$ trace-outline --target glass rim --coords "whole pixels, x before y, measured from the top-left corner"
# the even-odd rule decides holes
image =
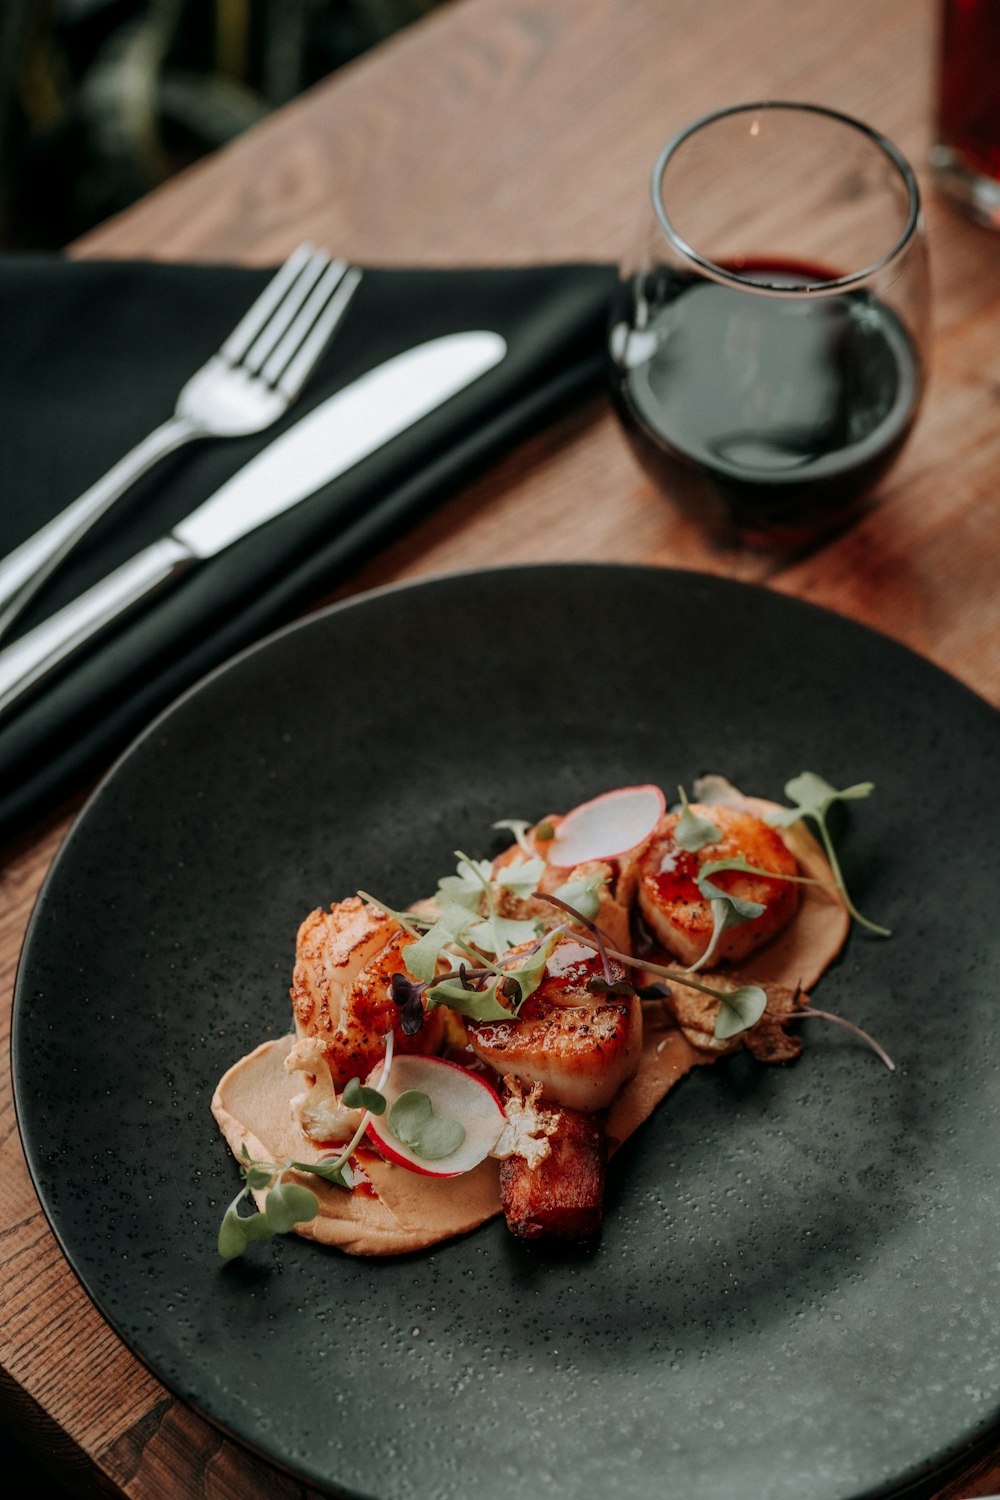
[[[765,295],[794,296],[816,296],[848,289],[868,280],[900,256],[912,240],[920,222],[921,204],[918,182],[908,160],[889,138],[859,119],[839,110],[811,103],[786,100],[760,100],[721,108],[690,121],[667,142],[654,165],[651,184],[654,211],[664,234],[680,254],[720,282]],[[742,114],[781,110],[818,115],[847,126],[864,136],[881,151],[896,169],[905,186],[909,204],[906,222],[900,234],[883,254],[865,267],[830,280],[793,287],[750,278],[713,261],[690,245],[673,225],[663,204],[662,185],[663,176],[673,156],[689,138],[715,121]]]

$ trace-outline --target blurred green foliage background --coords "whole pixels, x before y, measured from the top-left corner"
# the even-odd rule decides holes
[[[0,0],[0,247],[57,248],[136,199],[192,160],[222,145],[321,78],[435,7],[443,0]]]

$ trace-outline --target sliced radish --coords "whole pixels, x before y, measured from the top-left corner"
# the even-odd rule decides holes
[[[413,1054],[395,1056],[387,1080],[378,1085],[381,1064],[371,1072],[368,1084],[379,1087],[387,1102],[385,1114],[369,1118],[367,1132],[384,1158],[419,1174],[443,1178],[457,1176],[472,1169],[485,1159],[498,1140],[505,1123],[503,1108],[497,1094],[481,1077],[457,1064],[438,1057]],[[407,1090],[417,1090],[429,1096],[435,1115],[453,1119],[463,1126],[466,1139],[448,1156],[432,1160],[423,1158],[389,1131],[388,1118],[394,1101]]]
[[[642,844],[651,834],[665,811],[666,799],[661,789],[653,784],[612,790],[578,806],[562,818],[551,841],[542,847],[550,864],[560,867],[571,867],[594,860],[617,858]]]

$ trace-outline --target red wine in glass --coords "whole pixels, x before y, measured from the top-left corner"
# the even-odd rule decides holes
[[[866,290],[807,299],[757,294],[696,275],[661,268],[645,305],[655,309],[645,327],[631,330],[620,351],[613,348],[612,390],[626,431],[637,457],[657,483],[718,534],[746,543],[794,548],[842,525],[889,467],[911,431],[921,392],[921,365],[910,337],[895,313]],[[745,280],[792,288],[835,281],[836,271],[800,262],[755,259],[725,266]]]
[[[929,289],[919,191],[912,169],[895,146],[871,126],[819,105],[765,100],[721,109],[683,127],[665,146],[653,169],[650,200],[622,265],[609,336],[612,393],[633,449],[658,486],[721,542],[795,554],[828,537],[855,517],[906,441],[920,405],[927,357]]]
[[[936,138],[930,157],[938,184],[979,221],[1000,228],[1000,7],[995,0],[941,0]]]

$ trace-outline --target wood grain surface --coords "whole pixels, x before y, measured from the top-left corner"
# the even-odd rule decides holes
[[[455,0],[88,237],[75,249],[79,255],[275,263],[306,235],[361,263],[455,265],[618,258],[633,236],[653,160],[665,139],[688,119],[722,104],[758,98],[809,99],[864,117],[897,141],[919,170],[931,247],[935,324],[931,387],[916,432],[869,514],[843,537],[789,568],[763,557],[717,552],[653,490],[637,469],[605,400],[594,399],[517,450],[354,576],[338,593],[485,564],[574,559],[638,560],[756,579],[864,621],[926,655],[995,704],[1000,703],[1000,507],[1000,236],[974,226],[936,196],[923,169],[930,135],[935,26],[929,0]],[[82,1293],[46,1225],[26,1175],[6,1076],[0,1089],[3,1194],[0,1267],[5,1289],[0,1345],[0,1405],[19,1430],[79,1493],[170,1500],[300,1496],[309,1492],[220,1435],[169,1395],[118,1341]],[[0,896],[0,1020],[7,1036],[16,960],[35,895],[84,790],[4,850]],[[937,1500],[966,1500],[1000,1491],[1000,1439],[995,1450],[935,1492]]]

